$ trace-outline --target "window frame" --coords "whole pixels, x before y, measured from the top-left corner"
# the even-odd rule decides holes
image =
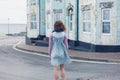
[[[36,13],[31,13],[30,16],[30,29],[37,29],[37,17]]]
[[[83,32],[85,32],[85,33],[90,33],[91,32],[91,10],[88,10],[88,11],[83,11]],[[84,26],[85,25],[85,22],[87,24],[89,23],[90,25],[89,26]],[[86,12],[88,15],[85,15]],[[89,18],[88,19],[86,19],[89,16]],[[89,13],[89,14],[88,13]]]
[[[70,31],[74,30],[73,29],[73,12],[74,11],[70,10],[69,22],[70,26]]]
[[[105,34],[110,34],[111,32],[111,20],[110,22],[111,16],[111,9],[109,8],[104,8],[106,9],[102,9],[102,33]],[[106,20],[104,20],[104,11],[107,10],[109,11],[109,18]],[[110,23],[109,26],[110,24],[109,29],[109,31],[105,32],[103,31],[105,31],[104,28],[105,30],[104,26],[105,28],[104,23]]]

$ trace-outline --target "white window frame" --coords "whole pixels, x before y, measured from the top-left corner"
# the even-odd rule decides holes
[[[108,9],[102,9],[102,33],[105,34],[110,34],[111,30],[111,23],[110,21],[111,17],[111,11],[108,7]],[[110,22],[109,26],[110,24],[109,29],[109,31],[108,32],[104,32],[103,28],[104,30],[103,26],[103,22],[104,24],[106,22],[107,23],[108,22],[109,24]],[[109,10],[109,19],[105,20],[104,21],[104,17],[103,13],[105,10]]]
[[[87,11],[83,11],[83,32],[85,32],[90,33],[91,31],[91,10]],[[84,26],[85,24],[89,24],[89,26]],[[89,12],[89,15],[85,15],[86,12],[88,14]],[[87,20],[87,18],[88,18],[88,19]]]

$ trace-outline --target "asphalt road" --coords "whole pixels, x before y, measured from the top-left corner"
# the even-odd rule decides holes
[[[0,39],[0,80],[54,80],[53,75],[53,69],[51,65],[50,64],[50,60],[49,58],[36,55],[30,54],[26,54],[25,52],[21,52],[17,51],[12,48],[14,44],[15,44],[19,41],[23,39],[22,37],[9,37],[5,39]],[[120,64],[97,64],[93,63],[77,62],[73,62],[70,64],[65,66],[66,73],[67,77],[67,80],[120,80]]]

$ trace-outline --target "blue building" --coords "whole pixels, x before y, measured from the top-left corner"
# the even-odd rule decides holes
[[[69,44],[70,48],[78,50],[83,50],[97,52],[106,52],[111,51],[109,52],[116,51],[114,52],[120,51],[120,24],[119,22],[120,18],[119,13],[120,15],[120,1],[118,0],[29,0],[28,5],[28,28],[27,40],[29,37],[29,40],[34,42],[34,41],[36,42],[34,43],[39,42],[34,40],[39,40],[48,39],[50,33],[52,32],[54,23],[57,20],[62,20],[65,25],[66,25],[67,29],[66,33],[69,40]],[[35,1],[36,5],[33,5]],[[30,41],[25,40],[28,42]],[[37,15],[32,15],[35,14]]]

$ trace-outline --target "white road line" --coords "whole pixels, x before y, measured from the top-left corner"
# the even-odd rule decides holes
[[[32,52],[21,50],[16,48],[16,46],[22,42],[24,40],[22,40],[17,43],[18,44],[13,45],[13,49],[18,51],[23,52],[29,54],[41,56],[50,58],[49,55],[39,54],[41,53]],[[81,60],[71,59],[72,61],[79,62],[91,63],[100,64],[120,64],[120,63],[118,63],[112,62],[114,63],[110,62],[104,62],[92,61]]]

